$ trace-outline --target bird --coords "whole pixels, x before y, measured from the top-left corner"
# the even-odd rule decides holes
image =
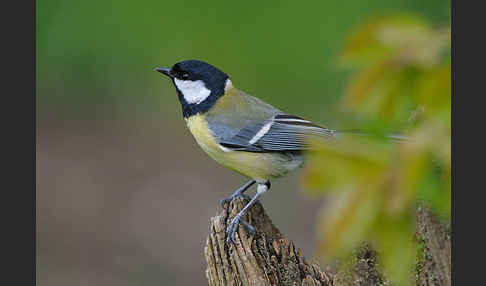
[[[209,63],[197,60],[187,60],[176,63],[171,67],[158,67],[154,70],[170,78],[176,90],[182,109],[182,114],[189,130],[200,147],[213,159],[220,164],[250,179],[247,183],[240,187],[229,197],[220,201],[223,205],[237,197],[243,197],[250,200],[226,227],[226,241],[228,245],[232,242],[236,244],[235,235],[240,224],[244,225],[251,233],[255,235],[255,229],[243,218],[249,208],[259,201],[260,197],[270,189],[271,185],[270,181],[281,177],[301,167],[304,162],[304,152],[310,149],[310,138],[334,138],[339,133],[335,130],[320,126],[298,116],[288,114],[267,103],[236,88],[227,74]],[[252,198],[244,194],[256,182],[258,191]]]

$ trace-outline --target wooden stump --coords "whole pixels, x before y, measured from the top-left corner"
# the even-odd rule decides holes
[[[217,215],[210,220],[210,233],[207,239],[204,252],[207,265],[206,276],[210,286],[241,285],[324,285],[332,286],[345,285],[371,286],[376,285],[389,285],[379,270],[377,254],[367,243],[357,250],[354,265],[350,272],[337,271],[331,274],[329,270],[323,271],[317,263],[310,263],[306,261],[300,249],[296,249],[292,241],[287,240],[274,225],[260,204],[253,205],[243,218],[256,228],[256,235],[251,235],[244,226],[240,225],[236,237],[236,244],[226,245],[226,227],[248,201],[241,198],[236,198],[231,202]],[[434,218],[426,208],[419,208],[417,215],[417,236],[423,247],[420,254],[422,258],[417,266],[416,277],[416,285],[451,285],[450,231],[446,224]]]
[[[222,285],[333,285],[331,275],[321,270],[317,264],[307,263],[300,249],[296,249],[291,241],[287,240],[273,224],[261,205],[257,204],[251,207],[244,219],[256,228],[256,236],[251,235],[244,226],[240,225],[236,238],[236,244],[226,245],[225,231],[232,218],[241,210],[248,201],[241,198],[236,198],[219,214],[211,219],[210,226],[210,234],[207,240],[204,252],[208,267],[206,271],[207,280],[211,286]]]
[[[451,239],[449,226],[435,217],[427,208],[420,206],[417,212],[417,238],[422,247],[421,253],[419,253],[419,261],[417,267],[417,286],[434,286],[451,285],[452,281],[451,272]]]

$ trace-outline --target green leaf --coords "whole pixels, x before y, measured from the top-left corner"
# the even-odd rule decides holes
[[[313,151],[309,154],[307,166],[303,171],[302,179],[306,187],[315,193],[328,191],[356,185],[375,185],[379,182],[388,163],[390,151],[394,148],[389,144],[385,144],[379,141],[365,136],[355,135],[344,135],[334,140],[319,140],[313,141]]]
[[[349,189],[341,192],[335,196],[333,202],[321,212],[318,226],[319,236],[319,252],[321,256],[345,257],[351,251],[359,245],[368,232],[370,227],[374,225],[377,216],[380,208],[381,201],[379,193],[374,192],[372,188],[363,188],[359,189]]]
[[[340,56],[340,61],[343,66],[358,66],[368,65],[389,60],[397,55],[398,48],[411,45],[418,39],[422,39],[430,34],[430,29],[427,23],[423,19],[410,15],[403,14],[399,15],[392,15],[370,19],[359,27],[346,39],[343,51]]]

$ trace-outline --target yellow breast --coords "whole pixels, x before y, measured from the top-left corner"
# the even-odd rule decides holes
[[[302,163],[290,159],[277,153],[260,153],[237,151],[230,150],[219,145],[215,138],[206,121],[202,115],[198,114],[186,119],[187,125],[190,131],[200,146],[209,156],[222,165],[243,175],[256,180],[258,182],[264,182],[269,179],[279,177],[298,167]]]

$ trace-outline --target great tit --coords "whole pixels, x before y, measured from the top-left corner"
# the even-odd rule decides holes
[[[254,228],[242,218],[246,212],[270,187],[270,180],[281,177],[303,165],[303,151],[310,148],[308,139],[312,137],[331,138],[336,135],[337,131],[319,126],[309,121],[297,116],[287,114],[255,97],[249,95],[234,87],[228,75],[217,68],[205,62],[194,60],[187,60],[175,64],[171,68],[159,67],[155,70],[171,78],[176,90],[182,109],[182,113],[190,131],[199,145],[209,156],[222,165],[251,179],[250,181],[238,189],[228,198],[221,200],[223,204],[239,196],[251,199],[249,203],[238,213],[229,225],[226,232],[228,245],[234,238],[240,222],[250,230],[254,234]],[[253,183],[257,183],[257,194],[251,198],[243,194]]]

